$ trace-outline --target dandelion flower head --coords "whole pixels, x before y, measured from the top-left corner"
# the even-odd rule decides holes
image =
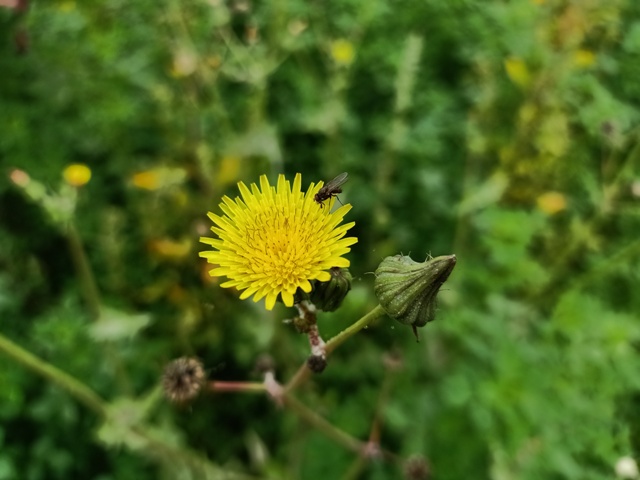
[[[276,187],[271,186],[266,176],[262,175],[259,181],[260,187],[252,183],[250,190],[243,182],[237,183],[242,197],[234,199],[224,195],[220,208],[225,215],[207,214],[214,224],[211,229],[219,238],[202,237],[199,241],[211,246],[214,250],[200,252],[200,256],[217,266],[208,273],[213,276],[226,276],[228,280],[220,285],[225,288],[234,287],[242,292],[240,298],[245,299],[252,296],[255,303],[266,296],[266,308],[271,311],[279,295],[286,306],[293,306],[294,294],[298,288],[307,293],[312,290],[311,279],[322,282],[330,280],[331,276],[328,270],[333,267],[349,267],[350,261],[343,257],[358,240],[354,237],[345,237],[347,231],[354,226],[355,222],[339,225],[351,207],[349,203],[331,212],[335,198],[331,198],[321,206],[313,199],[324,183],[311,184],[306,192],[301,192],[301,175],[297,173],[292,185],[283,175],[279,175]]]

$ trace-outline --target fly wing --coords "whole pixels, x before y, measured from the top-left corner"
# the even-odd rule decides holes
[[[327,191],[333,191],[340,188],[348,179],[348,174],[347,172],[343,172],[328,182],[327,183],[324,187]]]

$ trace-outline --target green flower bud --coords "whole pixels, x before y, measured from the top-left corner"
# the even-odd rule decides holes
[[[351,288],[352,277],[348,269],[337,267],[330,268],[331,280],[324,282],[315,282],[314,289],[310,295],[310,300],[317,308],[326,312],[332,312],[339,308]]]
[[[376,277],[374,289],[380,304],[389,316],[404,324],[412,326],[414,333],[418,339],[416,327],[421,327],[434,319],[437,306],[436,297],[440,288],[448,278],[456,264],[456,255],[439,256],[421,263],[413,261],[409,256],[397,255],[384,258],[375,273]]]

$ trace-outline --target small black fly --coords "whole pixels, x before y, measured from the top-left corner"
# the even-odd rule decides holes
[[[315,194],[314,199],[317,203],[323,206],[323,202],[333,197],[342,192],[342,186],[348,179],[348,172],[343,172],[328,182]]]

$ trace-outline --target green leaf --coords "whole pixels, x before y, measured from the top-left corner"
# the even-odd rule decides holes
[[[151,316],[148,314],[130,314],[120,311],[112,309],[104,309],[97,321],[89,327],[90,336],[97,341],[107,342],[111,342],[134,338],[137,334],[151,323]]]

